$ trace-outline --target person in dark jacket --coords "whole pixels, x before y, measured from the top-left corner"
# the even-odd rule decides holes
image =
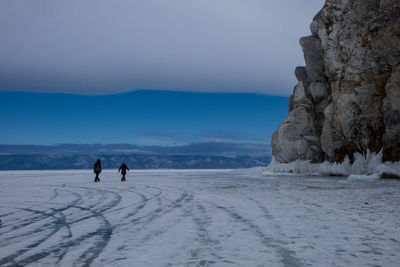
[[[127,169],[129,172],[129,169],[125,163],[122,163],[122,164],[119,169],[118,172],[121,172],[122,175],[121,182],[126,182],[126,177],[125,179]]]
[[[101,162],[99,158],[94,165],[94,172],[96,175],[94,182],[99,182],[99,180],[100,182],[99,175],[101,172],[102,171],[101,166]]]

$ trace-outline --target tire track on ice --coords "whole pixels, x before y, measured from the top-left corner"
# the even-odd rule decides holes
[[[111,224],[105,217],[102,213],[107,211],[115,207],[120,203],[122,198],[120,194],[114,192],[109,190],[81,187],[75,187],[91,191],[96,191],[99,195],[104,196],[108,194],[114,196],[114,199],[105,205],[99,211],[93,208],[99,205],[95,205],[90,207],[72,206],[75,208],[91,212],[92,214],[79,219],[73,221],[71,224],[83,221],[88,219],[95,218],[102,221],[102,226],[94,231],[86,234],[82,236],[77,239],[73,240],[74,243],[80,243],[90,238],[100,236],[100,241],[96,241],[92,248],[88,249],[81,254],[77,262],[84,262],[83,266],[88,266],[97,258],[107,245],[109,242],[113,233],[114,228]]]
[[[226,207],[215,205],[216,208],[224,212],[236,221],[245,225],[261,242],[264,246],[269,247],[275,250],[279,256],[283,265],[286,266],[301,266],[303,265],[300,259],[297,257],[295,252],[283,247],[285,245],[282,241],[278,240],[266,235],[259,227],[250,220],[238,214],[233,207]]]
[[[34,210],[39,212],[35,213],[39,215],[35,217],[31,217],[29,221],[23,220],[22,224],[15,226],[14,224],[11,230],[5,232],[1,232],[1,234],[4,234],[15,231],[19,231],[20,229],[30,225],[38,222],[39,221],[48,217],[48,215],[44,215],[38,210]],[[74,205],[78,203],[82,200],[82,196],[74,192],[69,192],[72,194],[76,197],[75,199],[68,203],[66,205],[64,208],[57,209],[55,212],[50,213],[50,214],[55,215],[59,211],[63,211],[67,209],[72,205]],[[43,204],[43,202],[29,201],[22,201],[20,202],[14,202],[17,203],[35,203],[35,205],[42,204]],[[21,210],[23,210],[19,208],[15,208]],[[51,204],[55,204],[57,203],[53,203]],[[61,204],[64,205],[66,204]]]
[[[180,207],[181,203],[187,202],[192,200],[189,194],[186,190],[185,192],[181,193],[180,197],[174,200],[167,200],[171,202],[170,203],[165,205],[162,205],[155,210],[148,213],[147,214],[137,218],[134,218],[131,222],[136,224],[147,225],[148,225],[155,220],[161,218],[175,209],[179,207]]]
[[[52,230],[49,234],[33,243],[21,250],[0,260],[0,265],[10,263],[13,265],[20,264],[24,265],[35,262],[48,256],[56,254],[58,258],[58,264],[64,257],[70,247],[87,240],[93,237],[100,236],[100,241],[96,240],[94,245],[82,253],[77,262],[83,262],[84,267],[90,265],[101,252],[108,243],[112,234],[113,228],[109,222],[101,213],[109,210],[118,205],[121,200],[121,196],[111,191],[98,189],[92,189],[81,187],[79,188],[91,191],[92,195],[94,190],[100,196],[111,195],[115,197],[104,206],[104,200],[97,204],[87,207],[83,207],[79,205],[82,201],[82,195],[68,190],[62,190],[76,196],[76,199],[61,208],[52,208],[52,212],[44,212],[39,210],[25,209],[25,210],[41,215],[36,217],[36,220],[23,225],[14,230],[19,230],[23,227],[53,217],[53,221],[42,226],[40,230],[31,231],[25,236],[31,236],[47,230]],[[35,254],[16,262],[15,258],[24,254],[41,244],[56,234],[63,227],[67,228],[68,235],[61,241],[59,245],[49,247]],[[71,240],[72,235],[71,226],[74,224],[91,218],[95,218],[100,221],[101,227],[90,233],[83,235],[76,239]],[[77,219],[67,222],[67,218],[63,212],[69,209],[76,209],[92,213],[89,215],[82,216]],[[55,217],[61,213],[61,217]],[[16,235],[19,239],[22,235]]]
[[[67,224],[65,218],[58,218],[53,214],[51,214],[41,211],[29,209],[25,209],[21,208],[23,210],[30,211],[34,213],[38,213],[47,215],[46,219],[47,218],[52,217],[56,220],[46,224],[41,229],[33,231],[30,233],[22,236],[33,235],[48,230],[52,230],[49,234],[24,248],[19,250],[16,252],[0,260],[0,265],[7,264],[10,262],[17,265],[22,261],[15,261],[15,257],[16,258],[26,253],[35,248],[50,238],[55,234],[62,228]],[[28,262],[24,264],[31,263],[32,262]],[[21,234],[17,237],[20,238]],[[70,228],[68,227],[68,228],[70,232]],[[39,257],[42,258],[44,257]]]
[[[141,193],[134,191],[131,190],[135,188],[134,186],[133,188],[129,188],[129,190],[128,191],[139,195],[141,197],[142,201],[138,202],[132,204],[132,206],[135,206],[134,210],[127,213],[122,219],[122,220],[126,220],[132,218],[148,205],[150,201],[155,199],[157,202],[158,207],[157,209],[161,208],[161,202],[160,195],[162,194],[162,190],[158,189],[158,193],[153,193],[149,192],[148,194],[152,195],[150,196],[152,197],[148,197]],[[130,221],[126,223],[121,223],[116,226],[126,225],[132,223],[132,221]],[[145,189],[151,187],[146,186]],[[126,209],[126,207],[123,208]]]
[[[207,229],[212,223],[212,218],[208,214],[205,207],[201,203],[200,201],[196,201],[193,208],[192,208],[187,212],[188,216],[191,216],[194,223],[197,229],[197,240],[201,246],[191,249],[190,252],[191,259],[185,264],[188,264],[198,266],[206,266],[209,264],[214,264],[218,262],[224,261],[224,258],[215,253],[219,249],[215,248],[221,243],[217,240],[211,238],[208,230]],[[198,212],[192,212],[196,210]]]
[[[54,235],[61,229],[66,226],[69,235],[67,236],[72,237],[71,229],[70,224],[67,223],[65,215],[62,212],[68,209],[72,206],[78,203],[82,200],[82,196],[77,193],[64,190],[70,193],[76,197],[74,200],[66,204],[66,206],[57,209],[51,208],[52,212],[46,212],[34,209],[22,208],[15,208],[18,209],[28,211],[37,214],[41,214],[34,219],[38,219],[27,223],[20,227],[12,230],[15,231],[21,231],[21,228],[25,227],[34,223],[37,223],[43,220],[51,217],[56,220],[42,226],[39,230],[34,230],[24,234],[20,234],[16,235],[12,238],[10,240],[17,238],[26,237],[34,235],[47,230],[53,230],[50,234],[45,237],[7,257],[0,260],[0,264],[7,263],[11,261],[15,264],[15,258],[24,254],[35,248],[50,238]],[[31,260],[21,260],[26,264],[36,261],[49,255],[49,253],[38,253],[28,258]],[[27,201],[30,203],[43,204],[43,202]],[[57,214],[62,214],[61,218],[56,217]],[[62,258],[68,250],[65,250],[65,253],[62,253]],[[55,195],[59,195],[58,193]]]
[[[55,255],[58,258],[56,263],[59,263],[64,257],[68,251],[70,246],[63,244],[66,242],[62,241],[61,241],[59,245],[49,247],[49,248],[45,249],[42,251],[27,257],[21,260],[16,262],[16,264],[20,266],[24,266],[28,264],[33,263],[39,260],[47,257],[51,255]],[[63,238],[65,239],[70,239],[72,238],[72,234],[71,229],[69,225],[66,221],[66,218],[64,214],[62,218],[58,218],[60,219],[54,223],[59,224],[60,224],[60,226],[53,235],[57,233],[61,228],[66,227],[67,229],[67,237]],[[44,242],[50,238],[50,237],[43,241]],[[70,244],[70,240],[68,243]]]
[[[1,232],[2,235],[11,233],[16,231],[20,232],[22,228],[41,221],[50,217],[52,217],[58,220],[58,218],[54,216],[66,210],[71,206],[76,204],[81,200],[81,196],[74,193],[76,197],[72,202],[67,203],[65,207],[56,209],[54,208],[49,208],[53,211],[49,212],[45,212],[40,210],[29,208],[21,208],[17,207],[13,208],[16,209],[30,212],[39,215],[35,217],[31,217],[29,221],[13,227],[11,230],[5,232]],[[47,223],[38,230],[32,230],[26,233],[22,234],[15,235],[7,239],[9,242],[13,239],[31,235],[48,229],[51,224]],[[35,205],[42,204],[44,202],[27,201],[30,204],[35,202]],[[25,201],[21,203],[27,203]],[[48,228],[42,228],[46,226]]]
[[[141,199],[141,201],[133,203],[132,203],[130,207],[132,206],[139,205],[146,202],[146,201],[150,200],[147,196],[141,193],[137,192],[131,189],[135,189],[137,187],[133,186],[132,187],[126,188],[115,188],[120,192],[127,192],[132,193],[139,196]],[[124,206],[113,210],[112,213],[119,212],[128,208],[129,207]]]
[[[161,209],[162,213],[157,215],[156,217],[151,218],[150,222],[156,220],[154,219],[159,219],[171,212],[179,208],[182,208],[182,204],[190,203],[193,199],[193,195],[188,193],[186,190],[181,196],[181,197],[176,200],[168,200],[172,202],[166,206],[170,208],[167,210]],[[188,214],[185,213],[185,211],[183,216],[179,216],[174,222],[170,222],[168,225],[164,224],[164,226],[159,228],[156,230],[150,231],[141,241],[141,242],[146,243],[151,240],[152,236],[158,236],[162,234],[166,234],[169,230],[171,225],[177,225],[184,219],[188,217],[184,216]]]
[[[134,224],[131,226],[136,226],[136,228],[130,226],[130,233],[134,233],[134,236],[137,237],[136,246],[142,246],[152,240],[153,238],[162,234],[166,234],[171,228],[172,225],[177,225],[186,217],[182,216],[177,217],[173,222],[165,223],[160,227],[156,225],[156,229],[151,231],[145,230],[155,226],[155,222],[171,212],[176,210],[186,203],[188,203],[193,200],[191,196],[186,190],[181,192],[178,198],[171,200],[165,197],[161,198],[164,191],[160,188],[152,186],[148,186],[159,190],[159,192],[155,194],[160,196],[155,197],[155,198],[159,204],[156,208],[139,217],[134,218],[129,222],[124,224]],[[125,248],[125,245],[122,245],[119,249]],[[165,201],[169,201],[171,203],[164,204]]]

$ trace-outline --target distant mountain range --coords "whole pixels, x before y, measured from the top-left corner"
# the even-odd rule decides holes
[[[209,143],[196,143],[188,145],[166,147],[158,146],[141,146],[129,144],[111,144],[107,145],[97,144],[64,144],[51,146],[33,145],[0,145],[0,170],[18,170],[71,169],[85,169],[92,168],[93,164],[96,159],[101,159],[103,168],[118,168],[122,162],[126,162],[129,167],[135,169],[163,169],[167,168],[180,169],[197,169],[244,168],[261,166],[265,166],[271,161],[271,147],[267,144],[210,143]]]

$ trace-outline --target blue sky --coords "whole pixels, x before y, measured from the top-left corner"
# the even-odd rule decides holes
[[[147,145],[176,145],[197,142],[228,142],[251,143],[265,143],[269,141],[272,133],[287,114],[287,98],[283,97],[252,94],[180,92],[143,90],[122,94],[98,96],[17,92],[0,92],[0,119],[2,126],[0,132],[0,144],[48,144],[71,143],[129,143]]]

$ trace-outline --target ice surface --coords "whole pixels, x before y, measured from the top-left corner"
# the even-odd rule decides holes
[[[0,172],[0,266],[236,266],[397,266],[400,261],[400,182],[395,180],[381,180],[359,181],[355,175],[352,179],[316,177],[301,177],[294,175],[289,177],[263,176],[261,168],[246,170],[200,170],[134,171],[128,173],[126,184],[119,182],[120,178],[115,170],[102,173],[100,183],[93,183],[93,174],[89,171],[16,171]]]
[[[398,176],[400,177],[400,162],[382,162],[382,151],[378,153],[374,153],[367,151],[366,155],[356,153],[354,162],[351,164],[349,159],[346,157],[343,163],[339,164],[326,162],[315,164],[308,161],[303,161],[299,160],[289,163],[278,163],[273,157],[270,164],[265,168],[264,173],[266,175],[293,174],[297,175],[302,174],[300,175],[342,176],[347,176],[352,179],[360,179],[364,178],[369,179],[374,178],[378,179],[383,173]]]

